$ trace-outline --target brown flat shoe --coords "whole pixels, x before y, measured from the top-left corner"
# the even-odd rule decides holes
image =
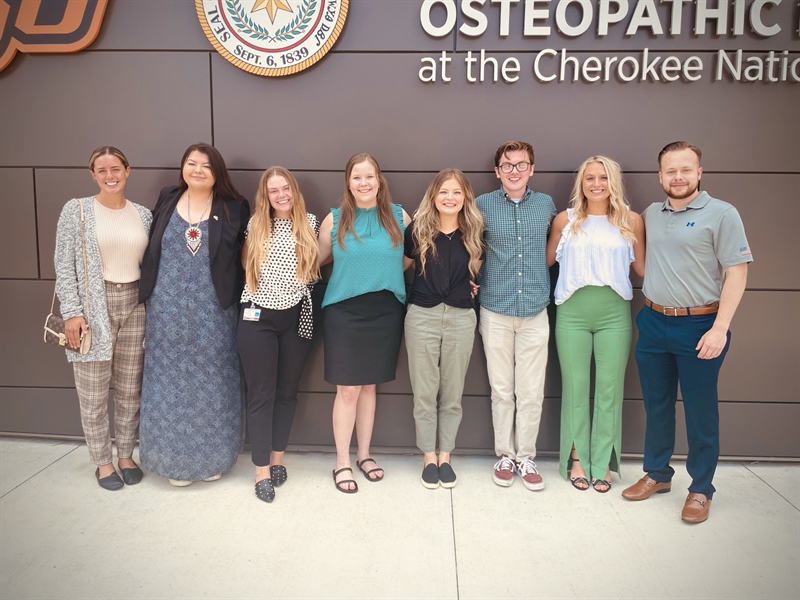
[[[689,523],[701,523],[707,520],[709,515],[711,500],[704,495],[695,493],[689,493],[685,502],[681,515],[682,520]]]
[[[668,493],[671,489],[671,482],[658,482],[646,475],[636,483],[622,491],[622,496],[628,500],[637,501],[647,499],[655,493]]]

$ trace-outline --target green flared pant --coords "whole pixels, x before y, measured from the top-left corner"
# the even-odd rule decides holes
[[[624,377],[630,349],[632,332],[630,302],[623,299],[610,287],[587,286],[579,289],[557,309],[556,328],[556,341],[562,376],[562,399],[560,439],[560,472],[564,478],[568,478],[567,467],[573,444],[587,476],[604,480],[607,468],[619,473]],[[594,411],[590,421],[590,372],[593,353],[595,365]]]

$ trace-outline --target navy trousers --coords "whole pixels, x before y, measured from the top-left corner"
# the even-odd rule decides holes
[[[720,356],[711,360],[698,359],[696,347],[700,339],[713,325],[716,314],[682,317],[666,316],[644,306],[636,318],[639,334],[635,352],[646,412],[646,426],[644,460],[644,471],[657,482],[669,482],[675,472],[669,463],[674,450],[675,436],[675,408],[679,383],[683,400],[688,442],[687,470],[692,479],[689,492],[705,494],[710,500],[715,490],[712,482],[719,456],[719,423],[717,383],[720,369],[730,345],[730,336]]]

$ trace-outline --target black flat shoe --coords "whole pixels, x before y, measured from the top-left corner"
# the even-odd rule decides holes
[[[440,483],[443,488],[450,489],[456,486],[457,480],[456,475],[450,463],[446,462],[439,465],[438,470]]]
[[[275,497],[275,490],[271,480],[269,478],[258,481],[255,485],[255,492],[257,497],[261,500],[268,503],[272,502]]]
[[[124,487],[124,484],[118,473],[115,471],[110,475],[100,478],[99,473],[99,467],[95,474],[99,485],[106,490],[115,491]]]
[[[440,483],[439,468],[436,463],[429,463],[424,468],[421,477],[422,485],[428,489],[434,489],[438,488]]]
[[[122,476],[122,479],[126,485],[134,485],[139,483],[142,479],[144,474],[142,470],[138,466],[130,468],[120,468]]]
[[[287,469],[282,465],[274,465],[270,467],[270,478],[274,486],[278,487],[285,483],[288,477]]]

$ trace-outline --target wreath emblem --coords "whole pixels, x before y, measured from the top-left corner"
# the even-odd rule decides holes
[[[238,26],[241,33],[254,40],[272,42],[280,42],[291,41],[305,32],[313,18],[315,9],[317,8],[318,0],[303,0],[298,12],[291,22],[271,33],[264,27],[253,21],[246,13],[241,4],[241,0],[225,0],[227,10],[232,22]]]

